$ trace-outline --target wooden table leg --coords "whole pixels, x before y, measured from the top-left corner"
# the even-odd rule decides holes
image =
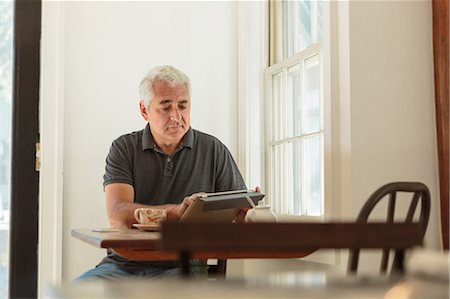
[[[184,250],[179,252],[179,259],[181,266],[182,275],[187,278],[190,274],[190,255],[189,251]]]
[[[394,261],[393,260],[392,270],[393,274],[398,274],[402,275],[405,274],[404,259],[404,250],[402,249],[397,249],[399,250],[395,250]]]

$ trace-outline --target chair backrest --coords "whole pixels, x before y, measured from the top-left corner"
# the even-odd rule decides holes
[[[411,194],[409,198],[410,202],[408,210],[404,222],[409,223],[413,222],[414,215],[418,205],[419,200],[421,201],[420,210],[420,214],[418,222],[421,227],[421,239],[422,241],[426,231],[429,218],[430,210],[430,195],[427,186],[418,182],[394,182],[382,186],[371,195],[361,209],[356,221],[358,223],[367,223],[369,216],[377,204],[385,198],[388,198],[388,205],[386,223],[394,223],[394,218],[397,195],[399,192]],[[360,249],[352,249],[350,252],[348,270],[351,273],[357,273]],[[402,272],[400,258],[403,259],[403,252],[396,251],[394,256],[391,273]],[[380,270],[381,273],[386,273],[389,260],[389,254],[391,250],[388,248],[383,249]]]

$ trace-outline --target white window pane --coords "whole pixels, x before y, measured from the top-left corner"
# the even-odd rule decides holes
[[[286,6],[284,13],[285,17],[286,39],[284,58],[292,56],[296,52],[298,41],[298,34],[299,30],[298,25],[298,9],[297,11],[298,2],[288,1],[284,2]]]
[[[284,203],[285,199],[283,195],[283,177],[284,179],[283,170],[283,163],[282,144],[273,147],[273,174],[272,172],[273,178],[273,186],[271,194],[272,194],[272,208],[277,212],[282,213],[285,205]]]
[[[268,179],[270,183],[267,190],[266,191],[266,201],[267,199],[271,206],[274,211],[276,206],[277,206],[275,193],[274,186],[275,172],[274,151],[274,147],[269,147],[267,151],[269,156],[269,162],[267,174]]]
[[[321,215],[322,207],[322,184],[321,180],[322,176],[321,174],[322,170],[321,147],[321,140],[320,135],[315,135],[305,139],[305,179],[307,203],[307,215]]]
[[[293,178],[293,149],[291,143],[287,143],[285,145],[284,166],[285,164],[284,181],[284,187],[283,185],[285,204],[284,209],[284,213],[293,213],[293,194],[292,190]]]
[[[323,19],[323,2],[321,1],[317,1],[317,32],[317,42],[322,42],[323,32],[323,25],[322,27]]]
[[[289,57],[298,52],[307,48],[311,44],[312,40],[311,36],[312,32],[311,19],[312,5],[311,1],[283,1],[283,11],[286,30],[285,35],[286,42],[285,47],[285,53],[284,58]]]
[[[299,64],[298,64],[288,69],[288,107],[287,112],[288,122],[288,137],[299,136],[301,132],[301,80],[300,75],[301,73]]]
[[[292,148],[292,155],[291,159],[292,175],[291,183],[292,193],[292,213],[297,214],[303,214],[302,204],[303,200],[302,197],[302,170],[303,164],[302,166],[303,161],[302,156],[302,146],[301,141],[296,141],[289,144]]]
[[[282,102],[283,97],[282,78],[282,73],[280,72],[272,75],[272,99],[271,104],[272,112],[272,142],[279,140],[282,138],[283,119],[282,114],[283,107]]]
[[[321,117],[320,114],[320,68],[318,54],[306,60],[305,65],[305,111],[306,109],[305,129],[306,133],[314,132],[320,130]]]
[[[309,46],[311,43],[311,2],[309,1],[299,1],[300,8],[299,6],[300,13],[299,18],[300,22],[300,42],[297,49],[302,50]]]
[[[276,166],[275,151],[275,147],[270,147],[270,167],[268,172],[268,176],[271,183],[270,182],[270,187],[268,197],[271,206],[274,211],[277,211],[278,207],[276,192],[275,188],[276,188],[275,184],[276,172]]]

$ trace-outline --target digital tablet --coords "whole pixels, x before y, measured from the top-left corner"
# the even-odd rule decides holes
[[[232,222],[235,218],[241,208],[247,207],[251,208],[252,207],[249,200],[255,205],[265,196],[263,193],[252,191],[254,190],[235,190],[231,191],[212,193],[207,193],[198,198],[194,199],[194,200],[185,212],[179,221],[193,221],[197,222],[201,221],[206,222]]]

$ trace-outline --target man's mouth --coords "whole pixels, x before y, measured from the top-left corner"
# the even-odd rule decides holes
[[[181,126],[183,125],[178,125],[174,126],[169,126],[168,125],[167,130],[177,130],[183,127]]]

